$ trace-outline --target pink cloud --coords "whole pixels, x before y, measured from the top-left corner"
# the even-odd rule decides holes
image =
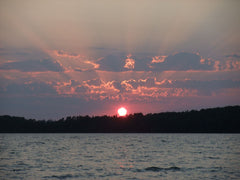
[[[215,71],[219,71],[221,69],[220,65],[220,61],[217,61],[217,59],[214,63],[214,67]]]
[[[91,61],[87,60],[88,61],[84,61],[85,63],[90,64],[95,68],[93,69],[97,69],[101,66],[100,65]]]
[[[214,62],[214,70],[217,71],[239,71],[240,69],[240,61],[237,59],[230,57],[226,58],[228,59],[222,61],[216,60]]]
[[[239,71],[240,69],[240,61],[238,60],[228,59],[226,62],[226,66],[225,70],[229,71],[234,70],[235,71]]]
[[[205,61],[207,61],[203,58],[201,58],[200,61],[201,64],[205,64]]]
[[[210,65],[213,69],[200,69],[194,68],[191,70],[180,67],[169,71],[163,69],[162,71],[124,71],[120,72],[110,71],[98,71],[99,65],[97,60],[88,59],[82,56],[59,51],[55,58],[58,59],[61,66],[65,67],[65,71],[59,72],[46,71],[42,72],[22,72],[18,70],[0,70],[2,77],[12,82],[18,82],[26,85],[38,82],[42,82],[54,88],[60,96],[82,97],[89,100],[103,99],[120,100],[133,100],[137,99],[141,101],[145,100],[150,101],[156,99],[160,99],[164,97],[181,97],[204,96],[209,96],[221,89],[228,88],[233,88],[232,84],[225,83],[223,86],[218,85],[222,82],[216,82],[213,80],[230,80],[239,80],[240,63],[237,58],[228,57],[227,60],[214,60],[209,58],[204,59],[198,55],[194,56],[196,61],[193,63],[204,65]],[[126,57],[124,66],[126,69],[134,69],[139,59],[136,58],[136,63],[131,54]],[[167,60],[167,56],[155,56],[152,60],[152,65],[163,65]],[[212,79],[215,83],[215,89],[205,93],[205,94],[201,92],[204,88],[207,92],[211,87],[208,82],[202,84],[202,81],[211,81]],[[184,61],[184,56],[191,57],[191,54],[178,54]],[[173,65],[177,61],[178,57],[171,57]],[[210,86],[202,88],[198,84],[200,84]],[[6,80],[5,84],[9,84]]]
[[[61,50],[52,50],[54,51],[49,50],[48,53],[64,70],[65,73],[76,71],[86,71],[96,69],[98,69],[100,66],[97,62],[102,59],[100,58],[95,58],[88,56],[83,55],[81,54],[73,53]]]
[[[130,69],[134,69],[135,61],[132,57],[131,59],[132,55],[130,53],[127,57],[127,60],[126,58],[124,68]]]
[[[164,62],[167,56],[155,56],[153,57],[152,58],[151,64],[152,62],[152,64],[156,63],[160,63]]]

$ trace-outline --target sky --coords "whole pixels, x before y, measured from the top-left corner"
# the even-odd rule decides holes
[[[120,1],[106,0],[50,0],[0,0],[0,115],[10,115],[41,119],[57,119],[63,117],[77,115],[115,115],[119,107],[125,106],[130,114],[140,112],[145,114],[169,111],[182,111],[240,104],[240,25],[239,21],[240,13],[240,1],[236,0],[168,0],[124,0]]]

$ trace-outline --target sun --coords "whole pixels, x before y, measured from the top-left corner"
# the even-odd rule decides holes
[[[119,116],[126,116],[127,112],[126,108],[122,107],[117,110],[119,111],[117,111]]]

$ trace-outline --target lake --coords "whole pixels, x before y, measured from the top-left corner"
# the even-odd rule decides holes
[[[218,180],[223,179],[240,179],[240,134],[0,134],[0,179],[64,179],[149,179],[214,179]]]

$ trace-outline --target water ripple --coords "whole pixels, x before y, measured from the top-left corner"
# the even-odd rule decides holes
[[[181,169],[181,168],[174,166],[166,168],[156,167],[153,166],[145,168],[146,171],[151,171],[155,172],[164,171],[180,171]]]
[[[138,180],[147,179],[178,179],[182,180],[187,179],[240,179],[239,165],[240,153],[240,135],[232,134],[220,134],[216,135],[204,134],[0,134],[0,179],[6,179],[10,180],[19,179],[44,179],[48,180],[55,179],[81,179],[85,180],[92,179],[134,179]]]

